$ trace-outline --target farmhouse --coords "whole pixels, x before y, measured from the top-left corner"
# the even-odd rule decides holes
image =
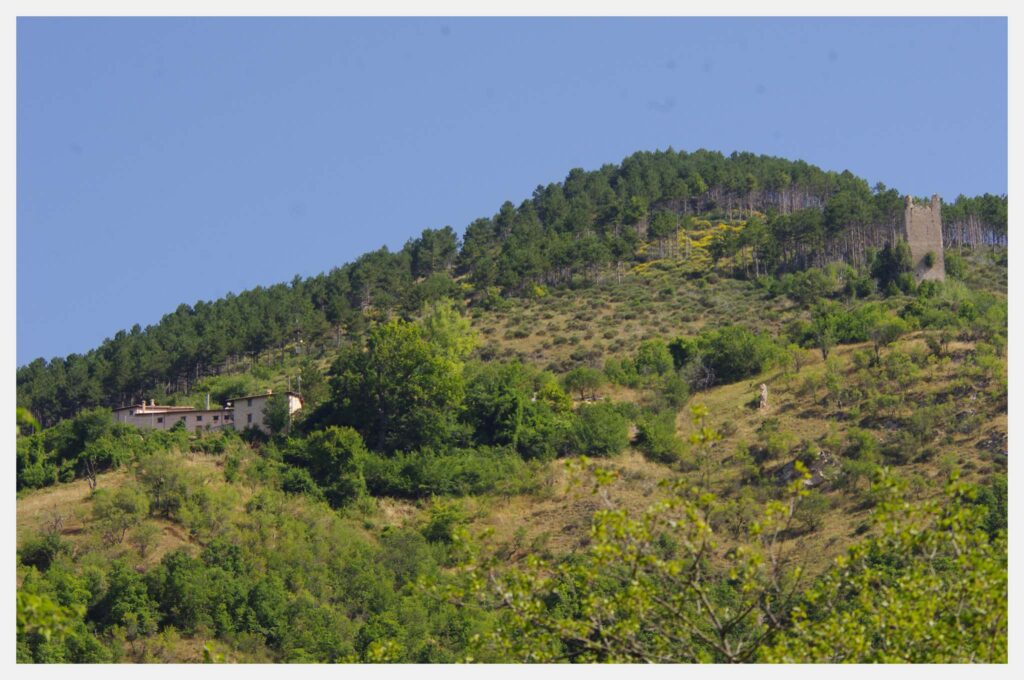
[[[268,400],[274,394],[269,390],[262,394],[239,397],[229,401],[224,408],[217,409],[156,405],[154,400],[113,410],[113,420],[143,428],[168,430],[180,422],[188,430],[197,432],[232,427],[237,429],[256,428],[264,432],[268,432],[264,419],[264,410]],[[288,401],[289,414],[293,414],[302,408],[302,396],[295,392],[288,391],[284,393]]]

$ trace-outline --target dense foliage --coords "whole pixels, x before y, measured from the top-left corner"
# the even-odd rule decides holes
[[[713,559],[721,551],[719,499],[681,486],[637,519],[622,510],[606,509],[595,514],[591,547],[579,557],[553,565],[534,558],[525,567],[499,570],[489,563],[475,564],[462,584],[452,587],[450,597],[482,602],[500,613],[497,625],[486,635],[474,639],[473,654],[523,662],[613,662],[682,663],[705,662],[914,662],[919,663],[1006,662],[1007,580],[1005,531],[991,537],[983,530],[986,511],[971,502],[977,491],[954,480],[947,487],[947,502],[911,507],[894,489],[896,481],[882,474],[876,492],[887,499],[874,512],[879,534],[851,548],[830,570],[807,588],[798,556],[787,550],[780,539],[812,494],[802,487],[810,475],[804,471],[790,487],[787,499],[769,503],[748,526],[750,541],[724,550],[725,562]]]

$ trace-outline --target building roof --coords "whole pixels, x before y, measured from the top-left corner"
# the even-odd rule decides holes
[[[180,412],[196,410],[193,406],[174,406],[152,405],[148,405],[132,404],[134,405],[125,406],[113,409],[114,412],[135,409],[146,413],[169,412]]]
[[[302,402],[302,395],[293,391],[285,391],[283,392],[271,393],[267,392],[259,394],[235,397],[227,401],[230,403],[245,399],[267,398],[276,394],[283,394],[296,397]]]
[[[232,409],[233,402],[243,399],[267,398],[276,394],[283,394],[296,397],[302,402],[302,395],[291,390],[277,393],[264,393],[237,397],[227,400],[228,405],[222,408],[214,409],[205,409],[188,406],[172,406],[141,404],[136,404],[114,408],[114,412],[137,409],[138,415],[170,413],[215,413]]]

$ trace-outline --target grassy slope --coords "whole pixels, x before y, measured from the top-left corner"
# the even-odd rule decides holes
[[[657,263],[616,281],[583,290],[567,291],[520,303],[507,312],[474,312],[473,322],[485,341],[485,352],[500,358],[515,357],[560,371],[576,363],[629,355],[641,338],[669,337],[739,320],[776,332],[802,311],[785,298],[769,299],[755,284],[723,278],[713,284],[701,283]],[[740,492],[737,446],[755,444],[759,425],[768,417],[779,419],[780,431],[791,433],[794,445],[804,439],[819,443],[828,434],[843,436],[852,423],[839,417],[843,410],[824,403],[822,391],[814,395],[801,387],[807,377],[826,370],[819,353],[807,352],[807,362],[795,376],[776,371],[694,395],[690,402],[708,405],[711,423],[725,434],[714,450],[716,491],[729,498]],[[485,536],[492,548],[511,562],[533,552],[564,554],[587,545],[591,515],[603,502],[584,488],[569,485],[564,461],[554,461],[546,470],[540,492],[533,495],[461,499],[475,533]],[[982,424],[968,434],[953,432],[952,423],[941,423],[936,438],[936,456],[899,467],[900,474],[913,480],[912,495],[928,498],[941,490],[940,477],[955,463],[969,480],[983,481],[988,475],[1005,470],[1006,412],[979,393],[980,399],[964,396],[964,406],[981,411]],[[55,514],[64,517],[63,533],[80,555],[92,552],[127,556],[144,569],[156,562],[168,551],[186,544],[197,550],[199,542],[184,527],[160,520],[161,536],[157,548],[141,560],[128,545],[107,548],[86,526],[90,504],[86,482],[80,481],[21,494],[17,506],[18,537],[45,527]],[[855,538],[869,513],[859,497],[827,486],[824,491],[831,505],[817,531],[804,532],[789,539],[813,572],[824,567]],[[601,463],[620,472],[620,480],[610,492],[610,501],[634,510],[641,510],[660,494],[659,481],[680,475],[696,476],[694,470],[650,462],[633,450]],[[342,513],[341,521],[358,533],[373,537],[385,526],[421,525],[428,505],[379,498],[367,506]],[[971,344],[953,343],[948,361],[927,364],[909,387],[901,418],[946,389],[964,370]],[[188,453],[187,464],[213,488],[234,487],[232,521],[244,522],[245,503],[259,487],[241,482],[227,486],[217,458]],[[969,283],[1005,295],[1005,270],[972,262]],[[167,659],[196,660],[202,648],[195,640],[179,640]],[[856,381],[851,359],[859,346],[840,346],[833,352],[848,380]],[[762,413],[748,406],[762,381],[770,386],[770,412]],[[892,349],[909,352],[925,347],[919,333],[904,338]],[[122,471],[101,476],[100,486],[112,489],[130,477]],[[619,400],[638,400],[642,395],[624,388],[606,388],[605,393]],[[293,501],[295,513],[329,513],[298,497]],[[293,367],[292,360],[270,372],[270,383],[276,386]],[[677,419],[680,436],[686,437],[693,427],[684,408]],[[792,458],[791,454],[763,464],[767,475]],[[882,441],[899,419],[871,430]]]

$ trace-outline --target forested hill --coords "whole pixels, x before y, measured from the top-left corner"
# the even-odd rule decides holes
[[[17,400],[48,426],[87,407],[120,405],[189,390],[195,381],[269,351],[290,346],[321,347],[361,336],[369,322],[396,314],[411,315],[427,302],[447,296],[486,306],[506,297],[541,294],[550,286],[579,286],[673,251],[688,232],[705,234],[712,263],[727,257],[733,277],[751,277],[806,268],[840,260],[861,262],[889,239],[901,218],[904,205],[898,190],[874,186],[848,172],[826,171],[803,162],[746,153],[678,152],[671,150],[635,153],[618,165],[608,164],[595,171],[571,170],[563,182],[540,186],[518,206],[506,201],[493,217],[473,220],[460,239],[453,228],[427,229],[396,253],[383,248],[324,274],[226,296],[218,301],[183,304],[152,326],[121,331],[87,354],[31,362],[17,371]],[[942,204],[946,246],[1007,243],[1007,197],[987,195]],[[710,231],[708,219],[732,226]]]

